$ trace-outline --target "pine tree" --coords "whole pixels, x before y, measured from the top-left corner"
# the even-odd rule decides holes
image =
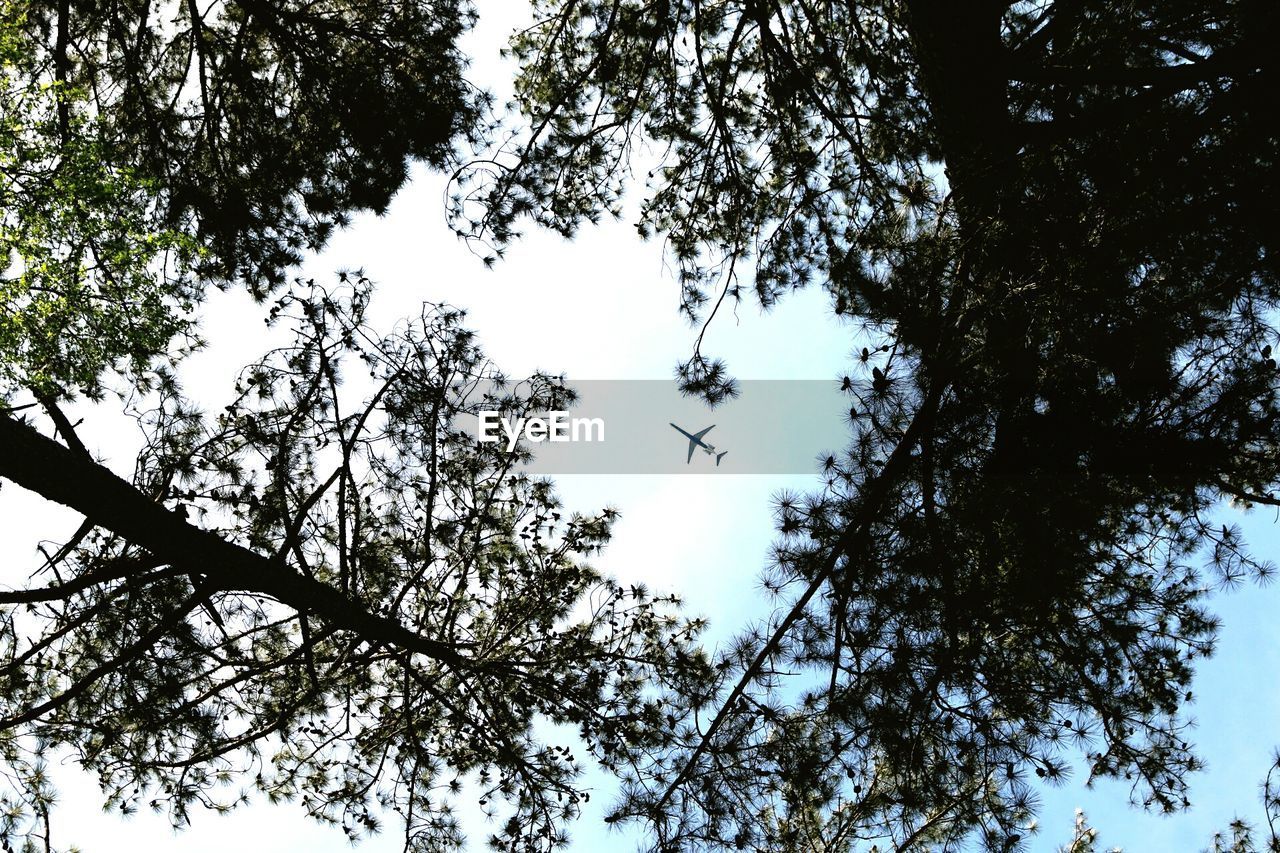
[[[1210,584],[1272,573],[1212,511],[1223,499],[1275,506],[1280,461],[1273,320],[1277,299],[1274,7],[1260,2],[1012,3],[891,0],[855,4],[783,0],[547,2],[512,42],[522,133],[475,168],[459,170],[451,204],[461,234],[501,246],[526,217],[566,233],[599,215],[618,214],[633,168],[647,170],[639,232],[662,235],[680,268],[686,314],[705,325],[724,303],[752,297],[766,308],[798,286],[822,286],[865,343],[849,392],[850,447],[827,465],[825,491],[780,502],[780,536],[768,583],[785,601],[766,628],[748,633],[717,665],[732,677],[708,705],[704,727],[683,733],[683,752],[639,770],[615,816],[638,819],[653,829],[656,850],[701,845],[775,850],[813,808],[855,817],[858,835],[901,850],[970,839],[997,850],[1017,848],[1033,809],[1033,782],[1060,780],[1074,754],[1096,775],[1130,779],[1135,803],[1167,812],[1187,806],[1187,775],[1198,767],[1182,715],[1196,658],[1210,654],[1216,625],[1204,602]],[[716,403],[734,388],[726,365],[697,348],[678,371],[686,389]]]
[[[698,696],[710,674],[694,642],[701,624],[680,619],[673,600],[604,578],[588,562],[608,538],[613,511],[585,517],[562,510],[549,483],[521,475],[513,456],[460,430],[457,421],[486,407],[514,415],[560,405],[572,395],[555,376],[511,386],[484,358],[457,310],[435,305],[389,336],[364,322],[372,285],[356,274],[328,286],[289,280],[289,266],[360,209],[380,210],[403,182],[410,157],[443,166],[457,140],[472,132],[482,99],[464,84],[455,41],[471,14],[455,2],[294,3],[271,2],[100,4],[68,0],[0,6],[0,249],[0,477],[85,517],[75,535],[37,564],[22,586],[0,590],[0,847],[52,850],[50,756],[71,755],[97,776],[110,808],[164,810],[180,826],[195,806],[226,810],[251,798],[293,799],[355,840],[394,812],[404,824],[405,850],[455,849],[465,844],[453,813],[459,799],[475,797],[498,822],[489,844],[497,850],[547,850],[564,845],[566,824],[588,795],[578,775],[588,761],[616,769],[661,749],[689,704],[660,706],[659,696]],[[175,366],[197,341],[192,309],[210,285],[248,287],[292,340],[244,368],[223,411],[184,395]],[[73,423],[67,401],[103,400],[117,392],[147,439],[129,480],[95,460],[99,440]]]

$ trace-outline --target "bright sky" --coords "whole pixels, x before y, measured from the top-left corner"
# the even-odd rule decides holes
[[[303,271],[323,279],[339,268],[361,267],[379,286],[372,310],[373,325],[384,329],[417,312],[422,300],[445,301],[469,309],[469,322],[492,361],[511,376],[540,368],[576,379],[665,379],[689,350],[693,335],[677,313],[678,288],[657,243],[642,244],[625,222],[584,230],[574,242],[531,230],[494,270],[487,270],[444,227],[442,178],[419,172],[383,218],[361,217]],[[1218,602],[1225,624],[1217,657],[1203,665],[1196,689],[1200,744],[1210,766],[1194,783],[1192,813],[1165,820],[1125,809],[1126,789],[1112,784],[1084,792],[1079,776],[1046,795],[1035,851],[1051,851],[1069,838],[1075,806],[1085,807],[1107,850],[1116,843],[1131,851],[1198,849],[1239,810],[1258,818],[1257,787],[1267,768],[1280,704],[1274,673],[1280,670],[1280,628],[1271,617],[1276,593],[1251,586]],[[816,488],[817,477],[577,476],[557,478],[558,490],[569,508],[588,512],[610,504],[622,511],[612,544],[596,564],[608,574],[683,594],[689,611],[710,617],[713,637],[724,637],[765,611],[758,580],[772,532],[770,496],[781,489]],[[163,817],[144,814],[125,820],[98,812],[99,796],[91,780],[68,769],[62,772],[62,802],[55,815],[55,844],[79,844],[89,851],[159,850],[208,851],[350,851],[340,832],[314,824],[295,806],[254,805],[227,816],[197,815],[193,828],[176,837]],[[790,297],[766,317],[749,305],[716,321],[705,349],[726,359],[736,376],[753,379],[827,379],[839,376],[855,343],[852,327],[836,325],[818,289]],[[230,376],[262,347],[260,312],[239,292],[212,296],[203,335],[215,345],[188,365],[187,390],[215,411],[230,392]],[[73,529],[77,520],[8,485],[0,493],[0,536],[11,548],[4,581],[28,567],[31,530],[53,535]],[[498,80],[493,51],[519,3],[481,3],[482,28],[469,42],[479,52],[477,78]],[[576,851],[633,846],[602,832],[598,818],[609,797],[598,796],[582,825],[573,828]],[[94,432],[91,418],[84,428],[90,444],[126,475],[133,457],[118,450],[119,433]],[[1243,521],[1259,552],[1274,551],[1277,538],[1271,514],[1256,512]],[[399,850],[398,827],[388,821],[385,834],[358,847],[370,853]],[[471,849],[482,850],[486,831],[472,816]],[[683,453],[682,441],[673,435],[672,453]],[[804,412],[782,412],[779,417],[804,418]]]

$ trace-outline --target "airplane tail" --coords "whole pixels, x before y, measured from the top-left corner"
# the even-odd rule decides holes
[[[718,467],[723,457],[727,455],[728,451],[724,451],[716,455],[716,463],[717,467]]]

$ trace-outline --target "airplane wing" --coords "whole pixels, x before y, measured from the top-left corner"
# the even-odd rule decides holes
[[[689,464],[696,449],[702,443],[701,440],[715,425],[710,426],[695,434],[690,435],[690,440],[687,459],[687,464]]]

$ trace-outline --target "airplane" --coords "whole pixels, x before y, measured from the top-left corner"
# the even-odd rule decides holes
[[[715,425],[710,426],[695,434],[690,433],[673,423],[668,424],[689,439],[687,463],[691,462],[695,450],[700,448],[709,455],[714,455],[717,467],[728,451],[716,452],[716,448],[702,439]]]

